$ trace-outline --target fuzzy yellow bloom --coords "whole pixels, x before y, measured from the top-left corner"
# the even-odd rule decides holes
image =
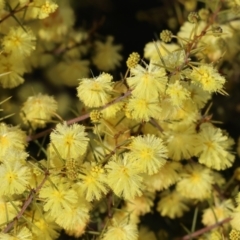
[[[30,122],[32,127],[35,128],[41,127],[41,128],[46,126],[47,122],[50,121],[55,114],[57,109],[57,104],[56,100],[52,97],[47,95],[42,95],[40,92],[38,95],[29,97],[28,98],[24,103],[21,110],[22,111],[21,116],[25,124],[29,124],[27,123]]]
[[[20,127],[12,127],[7,125],[3,123],[0,123],[0,162],[5,160],[1,158],[8,152],[16,151],[20,151],[24,150],[26,145],[27,145],[26,139],[26,135],[23,131],[18,128]]]
[[[188,203],[187,199],[175,191],[171,192],[167,190],[160,194],[160,199],[157,205],[157,210],[161,215],[162,216],[166,216],[172,219],[177,218],[183,216],[184,213],[189,210]]]
[[[32,32],[31,29],[24,27],[24,29],[21,27],[17,27],[15,28],[11,28],[8,33],[3,39],[2,42],[3,50],[8,53],[11,53],[14,57],[14,55],[18,56],[19,55],[23,57],[25,56],[29,56],[31,53],[35,48],[35,42],[36,38]]]
[[[165,43],[160,41],[153,41],[155,42],[150,42],[145,45],[144,50],[144,57],[147,59],[152,60],[156,62],[156,61],[160,61],[160,57],[159,52],[160,52],[162,57],[163,57],[169,53],[174,51],[178,49],[179,47],[178,45],[174,43],[168,44]]]
[[[56,128],[55,129],[50,135],[51,142],[56,148],[58,152],[61,156],[64,159],[73,158],[75,159],[83,155],[86,151],[88,144],[89,139],[86,137],[86,133],[84,132],[85,128],[83,125],[75,124],[68,126],[66,122],[62,123],[64,124],[57,124]]]
[[[20,59],[15,57],[11,55],[6,56],[0,55],[0,74],[5,74],[0,76],[0,83],[3,88],[12,88],[16,87],[24,82],[24,80],[22,77],[26,70],[24,65],[23,64],[22,59],[20,62]]]
[[[223,89],[223,85],[224,85],[226,80],[225,79],[223,76],[221,76],[213,66],[209,64],[204,64],[199,67],[197,67],[193,68],[192,73],[191,71],[190,77],[194,82],[200,84],[200,85],[203,89],[204,90],[210,92],[208,93],[218,92],[223,94],[227,94],[226,93]]]
[[[144,192],[145,193],[141,196],[140,197],[136,197],[130,201],[126,201],[124,210],[126,210],[130,213],[135,215],[140,216],[144,215],[152,211],[151,210],[154,204],[155,194],[156,193]]]
[[[51,73],[52,69],[52,67],[49,71],[49,76],[53,82],[57,82],[55,83],[60,84],[62,83],[68,86],[77,86],[79,83],[78,79],[81,78],[88,77],[89,73],[89,61],[87,60],[74,60],[76,59],[69,61],[63,61],[57,64],[54,69],[57,72],[55,73]],[[56,74],[59,76],[56,79]]]
[[[158,101],[156,99],[155,101],[147,100],[144,98],[138,98],[132,97],[127,104],[125,111],[127,117],[133,119],[141,121],[148,121],[151,119],[149,118],[154,118],[158,119],[162,110]]]
[[[232,166],[233,163],[235,158],[233,154],[231,154],[230,150],[232,146],[234,143],[232,139],[225,135],[224,134],[221,129],[215,127],[210,123],[203,123],[200,128],[200,132],[197,136],[195,143],[195,154],[200,158],[198,159],[200,163],[205,165],[210,168],[212,168],[218,170],[223,170]]]
[[[0,196],[3,195],[7,195],[20,194],[24,192],[29,186],[29,183],[31,176],[30,168],[25,164],[20,162],[21,161],[6,161],[0,165],[0,174],[2,181],[0,191]]]
[[[88,78],[84,78],[80,80],[80,83],[77,89],[79,99],[87,106],[90,107],[100,107],[104,105],[110,101],[111,96],[113,87],[111,86],[113,85],[112,81],[112,77],[111,75],[106,73],[103,73],[97,77],[93,79]]]
[[[106,181],[109,186],[117,196],[122,197],[125,199],[130,200],[136,197],[137,196],[141,196],[143,188],[142,177],[140,176],[140,172],[136,167],[134,162],[130,161],[129,155],[125,154],[122,158],[120,156],[116,156],[112,157],[111,161],[106,165],[107,172],[107,176]]]
[[[202,217],[202,223],[206,226],[210,226],[225,219],[226,218],[230,217],[233,207],[233,203],[231,199],[228,199],[219,204],[215,205],[217,206],[212,206],[204,210]],[[227,225],[225,224],[224,226],[226,227]]]
[[[16,217],[20,209],[21,202],[19,201],[12,201],[6,200],[2,197],[0,197],[0,225],[3,226],[9,221],[10,221],[15,217]]]
[[[0,233],[0,240],[30,240],[34,239],[31,237],[33,237],[31,231],[26,227],[21,227],[23,228],[19,228],[19,231],[18,229],[17,233],[12,234],[4,233]]]
[[[178,162],[168,162],[163,166],[162,166],[156,174],[150,176],[148,175],[144,175],[144,183],[149,191],[161,191],[161,190],[169,188],[170,186],[174,184],[179,180],[180,176],[179,172],[181,172],[182,165]]]
[[[44,240],[56,239],[58,238],[60,234],[59,233],[61,229],[53,220],[49,215],[48,213],[44,213],[42,208],[43,207],[38,205],[37,208],[35,205],[32,210],[32,211],[28,213],[29,219],[28,217],[29,224],[31,227],[31,231],[33,235],[33,239],[38,240],[46,239]]]
[[[105,71],[109,71],[113,70],[118,66],[119,66],[122,59],[123,59],[119,52],[122,48],[122,46],[120,45],[113,45],[114,38],[112,37],[114,36],[108,36],[105,43],[98,41],[95,42],[95,53],[92,59],[94,65],[100,70]]]
[[[86,200],[82,192],[78,190],[78,198],[77,202],[73,203],[70,208],[64,208],[62,211],[58,212],[58,215],[56,219],[56,223],[58,224],[64,229],[73,233],[75,233],[79,231],[80,228],[81,230],[82,235],[86,226],[90,219],[89,210],[90,212],[91,206]]]
[[[166,75],[166,72],[164,68],[161,68],[152,62],[150,62],[150,64],[145,66],[145,68],[138,64],[137,63],[136,67],[130,69],[131,76],[127,78],[127,82],[129,86],[132,90],[132,95],[135,97],[139,98],[144,99],[149,102],[150,101],[154,101],[158,99],[159,95],[165,91],[166,89],[166,84],[168,79]]]
[[[53,9],[54,12],[44,19],[42,19],[39,23],[38,21],[39,26],[38,35],[40,39],[50,42],[55,42],[60,43],[65,42],[66,44],[66,40],[69,39],[70,30],[73,26],[75,21],[74,11],[72,7],[70,6],[70,2],[68,1],[57,1],[58,5],[59,5],[58,9],[55,10]],[[33,7],[29,9],[29,15],[34,18],[38,17],[40,10],[41,6],[47,2],[44,0],[35,0],[33,3]],[[51,4],[52,3],[56,4],[51,0]],[[68,34],[68,36],[65,35]]]
[[[185,86],[188,90],[190,92],[190,96],[192,100],[197,107],[198,109],[202,109],[210,98],[211,98],[211,94],[209,92],[205,91],[199,86],[198,86],[195,84],[186,84]]]
[[[138,232],[137,225],[129,222],[126,219],[121,221],[117,221],[116,219],[112,219],[112,223],[107,229],[103,236],[102,240],[138,240]]]
[[[168,151],[168,155],[172,160],[179,161],[184,159],[188,159],[194,156],[195,148],[195,137],[196,139],[195,127],[194,125],[186,124],[175,124],[174,126],[165,133],[165,140],[167,144]]]
[[[176,83],[170,84],[168,85],[166,93],[168,96],[169,94],[170,100],[174,106],[181,106],[184,100],[189,99],[190,99],[190,93],[187,89],[183,87],[179,81],[174,82]]]
[[[39,196],[44,202],[44,211],[48,211],[50,216],[56,219],[63,210],[67,210],[70,211],[75,203],[77,203],[78,199],[78,197],[77,192],[73,189],[71,187],[71,183],[67,181],[63,178],[57,177],[52,177],[50,182],[45,183],[45,184],[41,189],[39,195]]]
[[[41,6],[38,17],[39,19],[43,19],[47,17],[52,13],[58,8],[58,5],[53,2],[54,1],[48,0],[50,1],[45,1],[45,3]]]
[[[102,195],[107,193],[107,188],[105,184],[106,175],[104,171],[103,167],[95,165],[89,166],[88,167],[85,163],[85,168],[81,169],[82,174],[79,175],[79,177],[82,181],[78,183],[79,187],[81,188],[84,193],[85,197],[87,201],[91,201],[95,199],[98,200],[102,197]]]
[[[165,166],[167,155],[167,149],[165,145],[163,143],[162,139],[159,138],[153,135],[147,134],[147,135],[134,138],[129,147],[130,153],[130,157],[134,159],[136,161],[136,165],[139,169],[141,172],[146,173],[150,175],[157,173],[161,167]]]
[[[191,199],[203,200],[209,198],[211,194],[212,189],[212,185],[214,182],[213,175],[211,170],[199,164],[195,163],[193,164],[189,164],[185,166],[182,175],[181,173],[182,179],[177,183],[176,188],[178,193]]]
[[[31,13],[29,13],[32,18],[36,18],[43,19],[47,18],[51,13],[55,12],[58,7],[58,5],[51,0],[34,0],[33,2],[29,4],[30,12]]]

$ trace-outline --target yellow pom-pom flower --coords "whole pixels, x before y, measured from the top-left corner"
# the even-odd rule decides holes
[[[159,138],[153,135],[148,134],[148,135],[143,136],[139,136],[133,139],[133,140],[129,147],[130,151],[130,157],[134,159],[136,162],[136,167],[138,167],[141,172],[151,175],[157,172],[161,167],[165,165],[167,156],[167,149],[165,145],[163,143],[162,139]]]
[[[111,74],[103,73],[97,77],[93,79],[88,78],[84,78],[80,80],[80,83],[77,89],[77,94],[80,100],[88,107],[100,107],[104,105],[110,101],[113,87],[112,78]]]
[[[144,182],[146,186],[146,188],[150,191],[161,191],[161,190],[169,188],[170,186],[174,184],[179,180],[180,176],[179,172],[181,172],[182,165],[178,162],[168,162],[163,166],[162,166],[156,174],[150,176],[148,175],[144,175]]]
[[[75,159],[83,155],[86,151],[88,144],[89,139],[86,137],[86,133],[84,132],[85,128],[84,126],[77,124],[75,124],[68,126],[65,121],[63,124],[57,124],[57,125],[55,129],[50,135],[51,142],[56,148],[58,152],[61,156],[64,159],[73,158]]]
[[[161,215],[162,216],[166,216],[172,219],[177,218],[183,216],[184,213],[189,210],[188,203],[187,199],[175,191],[171,192],[168,190],[167,190],[162,193],[161,193],[160,197],[161,197],[157,205],[157,210]]]
[[[203,200],[209,198],[211,194],[213,181],[213,175],[211,170],[201,165],[196,163],[197,164],[189,164],[184,167],[184,172],[181,174],[182,178],[177,184],[176,188],[179,193],[183,196],[186,196],[191,199]]]
[[[26,70],[24,64],[23,66],[22,58],[20,61],[19,57],[14,57],[11,55],[5,56],[1,55],[0,58],[0,83],[3,88],[12,88],[16,87],[24,82],[24,80],[22,77]]]
[[[231,215],[233,207],[233,203],[231,199],[228,199],[219,204],[215,205],[217,206],[212,206],[204,210],[202,217],[202,223],[206,226],[210,226],[227,218]],[[224,224],[225,227],[229,225]]]
[[[58,7],[59,6],[52,1],[50,0],[49,1],[45,1],[43,5],[41,6],[38,17],[39,19],[43,19],[47,17],[52,13],[55,12],[55,11]]]
[[[119,221],[115,219],[112,219],[112,223],[107,229],[103,236],[102,240],[138,240],[138,232],[137,225],[127,221],[127,217],[125,220]]]
[[[71,187],[71,183],[66,181],[66,179],[54,176],[55,177],[50,178],[51,182],[44,183],[46,184],[41,188],[39,195],[39,196],[44,202],[44,211],[49,212],[49,215],[55,219],[58,217],[61,212],[65,209],[69,211],[71,210],[73,205],[78,202],[78,197],[77,192],[73,189]],[[55,185],[53,184],[57,184],[57,188]]]
[[[141,121],[148,121],[151,119],[149,118],[154,118],[158,119],[160,116],[161,110],[162,110],[158,101],[154,100],[156,101],[147,100],[144,98],[138,98],[132,97],[127,104],[125,111],[126,116],[129,118]]]
[[[7,125],[1,122],[0,127],[0,162],[5,160],[3,158],[7,152],[20,151],[24,150],[27,144],[26,140],[27,138],[25,133],[17,127],[12,127]]]
[[[110,162],[106,165],[107,172],[107,176],[106,181],[109,186],[117,196],[122,197],[125,199],[130,200],[136,197],[137,196],[141,196],[143,187],[142,181],[142,177],[140,175],[140,171],[136,168],[135,164],[131,161],[128,154],[125,154],[122,159],[119,155],[118,157],[114,156]]]
[[[19,56],[19,55],[23,57],[24,56],[29,56],[31,53],[35,48],[35,41],[36,39],[31,30],[27,28],[17,27],[15,28],[11,28],[8,34],[3,38],[2,45],[5,52],[10,53],[14,56],[14,55]]]
[[[55,12],[58,7],[58,5],[51,0],[35,0],[29,4],[29,7],[30,13],[28,13],[32,18],[36,18],[43,19],[47,18],[51,13]]]
[[[224,77],[220,75],[217,71],[212,65],[208,64],[209,65],[205,64],[199,67],[195,67],[192,71],[190,75],[190,78],[196,83],[200,84],[200,85],[203,89],[204,90],[210,92],[210,93],[217,92],[224,94],[226,94],[227,93],[223,90],[223,86],[225,82],[226,81]]]
[[[7,195],[20,194],[24,192],[29,185],[29,182],[31,177],[30,168],[25,164],[19,161],[5,161],[4,163],[0,165],[0,174],[2,181],[0,191],[0,196],[3,195]]]
[[[11,240],[15,239],[20,240],[32,240],[33,238],[31,231],[26,227],[21,227],[23,228],[19,228],[19,230],[13,234],[5,233],[0,233],[0,239],[3,240]]]
[[[60,234],[59,233],[61,229],[60,230],[60,226],[55,223],[48,213],[44,213],[42,207],[42,206],[37,205],[39,206],[34,206],[33,205],[32,210],[29,214],[28,212],[28,221],[31,222],[31,226],[32,226],[31,230],[33,235],[33,239],[37,240],[46,239],[56,239],[58,238]]]
[[[168,85],[167,89],[166,94],[170,96],[170,99],[173,105],[176,106],[181,106],[184,100],[189,99],[190,99],[190,93],[187,89],[183,87],[179,81],[174,82],[176,83],[170,84]]]
[[[44,127],[45,127],[47,122],[50,121],[55,114],[57,109],[57,103],[54,99],[53,97],[39,93],[38,95],[34,96],[28,97],[27,101],[23,104],[21,117],[26,125],[29,121],[30,122],[33,128]]]
[[[122,46],[120,45],[113,45],[114,38],[112,36],[108,36],[105,43],[98,41],[95,42],[95,53],[92,60],[93,60],[94,65],[96,65],[99,70],[105,71],[109,71],[113,70],[118,66],[119,66],[122,59],[122,57],[119,53],[119,52],[122,48]]]
[[[3,226],[9,221],[16,217],[20,209],[21,202],[19,201],[7,201],[4,197],[0,197],[0,212],[3,214],[0,214],[0,225]]]
[[[165,132],[166,141],[168,149],[168,156],[173,160],[178,161],[191,158],[194,154],[195,148],[195,137],[196,139],[195,127],[194,125],[186,124],[174,124],[172,128]]]
[[[223,134],[222,130],[218,128],[216,128],[210,123],[203,123],[200,128],[201,130],[199,134],[197,136],[195,143],[195,154],[200,158],[198,159],[200,163],[205,165],[210,168],[212,168],[218,170],[223,170],[232,166],[233,162],[235,158],[234,155],[229,152],[229,151],[234,143],[232,139],[227,136]]]
[[[86,168],[85,169],[81,169],[82,174],[78,177],[83,181],[78,183],[78,184],[84,193],[85,197],[87,201],[91,201],[95,199],[98,200],[102,197],[102,194],[106,194],[107,193],[107,189],[105,183],[106,175],[103,168],[100,166],[87,166],[85,165]]]
[[[91,208],[91,207],[90,203],[85,200],[84,194],[76,189],[78,195],[78,199],[77,202],[73,203],[70,208],[65,208],[60,211],[56,219],[56,223],[60,225],[64,229],[69,232],[71,232],[71,235],[77,235],[79,236],[84,233],[84,230],[86,226],[90,219],[90,215],[89,212]]]
[[[150,64],[145,66],[147,67],[145,68],[140,65],[138,64],[137,63],[136,67],[130,69],[131,76],[127,78],[127,82],[130,88],[133,88],[132,94],[134,97],[146,99],[144,100],[149,101],[153,101],[157,99],[158,99],[159,95],[165,91],[168,78],[167,78],[165,69],[158,66],[152,62],[150,62]]]

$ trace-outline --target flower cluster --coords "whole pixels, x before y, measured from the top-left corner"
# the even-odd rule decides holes
[[[95,25],[89,30],[75,27],[79,24],[70,1],[58,0],[18,0],[0,1],[1,44],[2,50],[0,56],[0,83],[3,88],[13,88],[23,83],[27,73],[41,71],[40,77],[50,81],[46,86],[39,81],[39,85],[30,83],[31,88],[25,84],[12,95],[19,100],[15,120],[19,124],[15,127],[4,121],[11,115],[2,116],[0,124],[0,174],[1,178],[0,199],[0,239],[46,239],[50,240],[58,238],[63,230],[69,235],[78,238],[102,240],[156,240],[155,232],[142,225],[144,216],[153,212],[167,224],[174,219],[183,217],[186,212],[195,209],[192,227],[201,225],[194,222],[200,219],[197,214],[200,208],[202,224],[209,229],[227,219],[232,219],[231,224],[225,223],[223,227],[206,234],[206,239],[239,238],[240,194],[237,195],[235,208],[233,198],[238,191],[239,171],[237,168],[228,182],[228,175],[221,171],[231,168],[235,162],[234,140],[212,120],[207,103],[216,92],[227,96],[226,76],[218,69],[227,61],[238,55],[229,47],[238,46],[240,23],[228,19],[220,20],[224,12],[239,5],[237,1],[216,7],[218,1],[205,1],[205,8],[197,11],[197,0],[178,1],[175,6],[178,11],[189,12],[188,21],[184,22],[177,33],[173,35],[174,30],[163,30],[160,34],[160,39],[146,44],[143,51],[143,58],[138,52],[132,52],[127,59],[125,75],[114,72],[124,58],[119,54],[123,46],[114,44],[114,37],[110,35],[103,37],[95,32],[102,22]],[[62,85],[67,85],[71,93],[75,98],[64,95],[51,97],[47,88],[52,84],[61,92]],[[3,100],[0,104],[9,103],[4,110],[8,113],[9,108],[13,109],[10,101]],[[89,77],[91,67],[95,70],[102,71],[95,76]],[[164,239],[164,231],[158,230],[158,239]],[[40,86],[41,90],[31,96],[31,91],[35,93]],[[200,230],[190,237],[195,238]],[[219,13],[221,7],[227,8]],[[22,106],[19,111],[19,101]]]

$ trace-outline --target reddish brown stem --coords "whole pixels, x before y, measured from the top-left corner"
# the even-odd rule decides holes
[[[211,231],[211,230],[220,226],[231,221],[233,219],[229,217],[225,219],[212,225],[201,229],[194,232],[194,233],[186,235],[183,237],[175,240],[189,240],[199,236],[203,234]]]

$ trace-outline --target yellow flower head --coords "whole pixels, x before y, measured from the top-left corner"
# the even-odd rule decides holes
[[[20,151],[24,150],[26,145],[27,145],[26,138],[27,138],[25,133],[17,127],[12,127],[7,125],[1,122],[0,127],[0,162],[5,160],[1,158],[4,157],[7,152]]]
[[[196,83],[200,84],[200,85],[203,89],[204,90],[210,92],[208,93],[218,92],[223,94],[227,94],[226,93],[223,89],[223,86],[225,82],[226,81],[224,77],[219,74],[215,68],[213,68],[213,66],[209,64],[204,64],[206,65],[202,65],[193,69],[190,75],[190,78]]]
[[[195,148],[195,141],[196,135],[195,130],[195,126],[191,124],[174,124],[173,128],[165,132],[165,134],[168,150],[168,156],[173,160],[178,161],[191,158],[194,154]]]
[[[163,166],[162,166],[156,174],[150,176],[148,175],[144,175],[144,182],[146,186],[146,188],[150,191],[161,191],[161,190],[169,188],[170,186],[174,184],[179,180],[180,176],[179,172],[181,171],[182,165],[178,162],[168,162]]]
[[[3,214],[0,214],[0,224],[3,226],[9,221],[16,217],[20,209],[21,203],[20,201],[8,201],[3,198],[5,197],[0,197],[0,212]]]
[[[175,191],[171,192],[169,190],[165,190],[167,191],[162,192],[160,196],[161,197],[157,205],[157,210],[161,215],[162,216],[166,216],[172,219],[177,218],[183,216],[184,212],[185,212],[189,210],[189,208],[187,204],[188,203],[187,199]]]
[[[13,240],[17,239],[22,240],[31,240],[33,239],[32,232],[26,227],[21,227],[23,228],[19,228],[19,229],[16,234],[15,232],[14,235],[7,233],[0,233],[0,239],[9,240]]]
[[[106,175],[102,166],[89,166],[85,163],[85,168],[80,170],[83,174],[82,173],[79,177],[82,181],[78,183],[84,194],[87,201],[91,201],[95,199],[98,200],[102,197],[102,195],[107,193],[107,188],[105,183]]]
[[[35,49],[35,41],[36,39],[31,30],[27,28],[17,27],[15,28],[11,28],[9,32],[3,39],[2,43],[4,51],[8,53],[12,53],[12,55],[14,55],[19,56],[17,55],[24,56],[29,56],[31,52]]]
[[[114,240],[112,239],[119,240],[138,240],[138,232],[137,225],[129,222],[125,219],[121,221],[115,220],[117,219],[112,219],[112,223],[107,229],[103,236],[102,240]]]
[[[31,123],[33,128],[44,127],[48,121],[50,121],[54,115],[57,109],[57,103],[54,99],[54,98],[47,95],[42,95],[40,92],[38,95],[34,96],[28,97],[27,101],[23,104],[21,116],[26,125],[29,121]]]
[[[58,5],[52,0],[36,0],[29,4],[29,13],[27,14],[33,18],[45,19],[46,18],[52,13],[55,12],[58,7]]]
[[[234,143],[234,141],[230,138],[228,136],[224,135],[221,129],[215,127],[210,123],[205,123],[201,125],[201,130],[199,134],[197,136],[195,143],[195,155],[199,157],[199,161],[200,163],[205,165],[210,168],[212,168],[218,170],[223,170],[232,166],[233,163],[235,158],[233,154],[229,151]]]
[[[176,188],[177,190],[182,196],[186,196],[191,199],[203,200],[209,198],[212,190],[212,184],[214,183],[213,179],[213,175],[211,170],[201,165],[196,163],[197,164],[189,164],[184,167],[184,171],[182,174],[182,178],[177,184]]]
[[[202,216],[202,223],[206,226],[210,226],[216,223],[216,221],[220,222],[221,221],[229,217],[230,217],[233,207],[233,203],[231,199],[228,199],[219,204],[215,205],[217,206],[212,206],[204,210],[204,212]]]
[[[0,174],[2,181],[0,191],[0,196],[3,195],[7,195],[20,194],[24,192],[29,185],[30,177],[31,179],[31,174],[30,170],[27,166],[26,164],[22,163],[19,161],[5,161],[4,163],[0,165]]]
[[[65,121],[63,124],[57,124],[56,128],[55,129],[50,135],[51,142],[56,148],[58,152],[61,156],[64,159],[73,158],[75,159],[83,155],[86,151],[88,144],[88,140],[90,140],[86,137],[86,133],[84,132],[85,128],[84,126],[77,124],[75,124],[68,126]]]
[[[4,74],[1,76],[0,77],[0,83],[3,88],[12,88],[16,87],[24,82],[24,80],[22,77],[22,76],[26,70],[25,67],[22,62],[22,57],[19,58],[19,56],[16,57],[11,55],[6,56],[0,55],[0,74]]]
[[[168,85],[166,93],[170,96],[170,99],[173,105],[176,106],[181,106],[183,101],[187,99],[191,100],[190,99],[190,93],[187,89],[183,87],[179,81],[174,82],[176,83],[170,84]]]
[[[167,156],[167,149],[165,145],[163,143],[162,139],[159,138],[149,134],[144,136],[139,136],[133,139],[133,140],[129,147],[130,151],[130,156],[134,159],[136,160],[136,167],[138,167],[140,171],[148,174],[151,175],[157,172],[161,167],[165,165]]]
[[[96,65],[99,70],[105,71],[109,71],[113,70],[118,66],[119,66],[122,59],[122,57],[119,53],[119,52],[122,48],[122,46],[120,45],[113,45],[113,40],[115,39],[111,36],[108,36],[105,43],[98,41],[95,42],[95,54],[93,57],[93,61],[94,65]]]
[[[153,101],[157,99],[161,93],[165,91],[167,80],[166,72],[164,68],[161,68],[152,62],[150,62],[150,64],[145,66],[147,67],[145,68],[138,64],[133,68],[131,68],[130,73],[131,71],[131,76],[127,78],[127,82],[130,88],[133,88],[132,95],[135,97],[142,98],[146,100],[147,101]]]
[[[119,155],[118,157],[114,156],[110,162],[106,165],[107,173],[106,181],[109,186],[117,196],[122,197],[125,199],[130,200],[136,197],[137,196],[141,196],[143,187],[142,181],[142,177],[140,176],[140,172],[136,167],[132,161],[130,161],[129,155],[125,154],[122,159]]]
[[[48,0],[50,1],[44,1],[46,2],[42,5],[41,5],[38,17],[39,19],[43,19],[47,17],[52,13],[58,8],[58,5],[53,2],[54,1]]]
[[[65,208],[61,211],[59,212],[57,217],[56,219],[56,223],[62,227],[62,228],[71,233],[71,235],[77,235],[79,236],[84,233],[84,230],[86,226],[90,219],[90,215],[89,212],[91,209],[91,205],[86,200],[82,192],[76,190],[78,193],[78,199],[76,203],[71,204],[70,208]]]
[[[111,74],[103,73],[96,78],[92,79],[88,78],[84,78],[80,80],[80,83],[77,89],[79,99],[88,107],[100,107],[104,105],[110,101],[111,97],[111,92],[113,88],[112,85],[112,78]]]
[[[66,181],[66,179],[55,176],[51,177],[51,182],[45,183],[45,184],[41,189],[39,195],[39,196],[43,201],[44,199],[44,211],[49,212],[50,216],[56,219],[59,215],[64,209],[69,210],[71,209],[74,204],[78,202],[78,197],[77,193],[73,188],[72,190],[70,182]],[[57,187],[54,185],[55,183]]]
[[[127,105],[125,115],[129,118],[137,120],[148,121],[151,119],[149,118],[154,118],[158,119],[160,116],[161,110],[162,110],[158,101],[153,101],[147,100],[144,98],[138,98],[132,97],[129,101]]]

